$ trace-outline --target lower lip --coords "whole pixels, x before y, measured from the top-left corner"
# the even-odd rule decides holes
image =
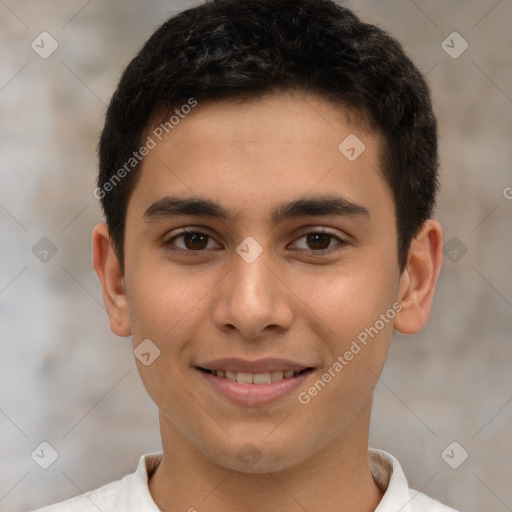
[[[285,378],[278,381],[265,384],[249,384],[234,382],[226,378],[218,377],[204,371],[196,369],[217,392],[224,397],[237,404],[243,406],[254,407],[266,405],[276,401],[290,394],[304,383],[313,370],[309,370],[289,378]]]

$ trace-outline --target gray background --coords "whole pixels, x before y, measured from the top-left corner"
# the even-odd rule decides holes
[[[0,508],[6,512],[26,510],[75,495],[132,472],[141,454],[160,449],[156,410],[139,381],[128,339],[114,337],[109,329],[98,282],[91,265],[90,232],[101,215],[93,194],[96,163],[95,150],[106,106],[121,72],[142,43],[171,12],[190,6],[191,2],[58,1],[0,0],[0,216],[3,253],[0,277],[1,336],[0,457]],[[349,3],[363,19],[379,24],[398,38],[430,81],[440,125],[442,191],[436,217],[442,224],[451,253],[445,258],[430,323],[418,336],[395,335],[386,369],[377,388],[370,445],[390,451],[401,461],[411,486],[463,511],[512,511],[511,461],[512,379],[510,370],[512,319],[511,222],[512,188],[512,60],[512,1],[378,1],[362,0]],[[54,464],[44,471],[29,456],[42,441],[48,441],[60,454]],[[48,31],[60,46],[48,59],[41,59],[30,44],[42,31]],[[470,454],[458,469],[451,469],[440,454],[454,440]],[[455,30],[469,43],[469,48],[455,60],[440,45]],[[45,263],[31,249],[43,237],[50,239],[58,252]],[[459,461],[463,449],[456,447],[449,462]]]

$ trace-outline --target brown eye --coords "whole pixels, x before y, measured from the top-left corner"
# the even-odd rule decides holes
[[[183,235],[183,241],[186,248],[190,250],[202,250],[206,248],[208,242],[209,236],[205,234],[199,233],[187,233]]]
[[[191,231],[184,231],[172,237],[164,243],[164,246],[169,249],[178,252],[190,253],[199,252],[204,252],[208,249],[215,248],[219,248],[211,245],[216,241],[209,235],[202,232],[189,230]]]
[[[336,235],[329,232],[319,230],[317,231],[311,231],[302,235],[292,244],[293,248],[308,252],[315,255],[320,255],[332,252],[341,249],[349,243],[347,242]]]
[[[324,250],[328,248],[333,237],[334,236],[324,233],[311,233],[306,235],[306,242],[311,249],[316,250]]]

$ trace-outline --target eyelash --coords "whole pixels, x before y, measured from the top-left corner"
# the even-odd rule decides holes
[[[201,256],[209,249],[191,250],[172,247],[173,242],[177,239],[187,234],[195,234],[204,235],[213,240],[212,236],[196,229],[184,229],[174,235],[162,244],[166,247],[166,248],[174,252],[194,256]],[[311,234],[324,234],[329,236],[330,238],[338,241],[338,249],[331,248],[322,250],[309,250],[309,251],[302,249],[302,251],[306,251],[315,256],[321,256],[339,250],[348,244],[348,242],[328,231],[321,229],[316,229],[304,233],[295,240],[298,240]]]

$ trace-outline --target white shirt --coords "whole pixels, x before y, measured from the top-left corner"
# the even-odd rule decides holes
[[[100,511],[105,512],[161,512],[153,500],[148,487],[148,476],[152,475],[162,458],[162,451],[142,456],[135,472],[126,476],[120,480],[107,484],[97,489],[60,503],[41,508],[33,512],[96,512]],[[407,481],[399,463],[392,455],[384,451],[370,448],[369,452],[370,466],[374,480],[381,489],[384,495],[374,512],[458,512],[446,506],[408,487]]]

